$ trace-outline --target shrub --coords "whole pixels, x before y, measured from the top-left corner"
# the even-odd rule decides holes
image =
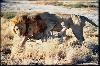
[[[13,18],[16,14],[16,12],[1,12],[1,17],[3,17],[7,19],[9,19]]]

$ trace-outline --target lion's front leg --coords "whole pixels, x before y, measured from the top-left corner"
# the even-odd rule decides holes
[[[66,28],[63,28],[60,32],[59,34],[58,32],[58,38],[60,38],[60,40],[58,41],[63,42],[65,40],[66,36]]]
[[[66,28],[67,27],[63,28],[62,29],[58,34],[58,38],[60,38],[64,33],[66,29]]]
[[[58,32],[58,38],[60,38],[60,40],[58,41],[63,42],[66,37],[66,33],[67,27],[65,27],[65,23],[63,22],[61,23],[62,29],[60,32],[59,34]]]
[[[50,35],[50,31],[54,28],[55,24],[48,24],[46,30],[45,28],[44,35],[42,41],[45,41],[43,40],[47,41],[47,39],[48,39]]]
[[[22,40],[21,45],[22,43],[21,47],[24,47],[25,43],[29,37],[30,36],[25,36]]]

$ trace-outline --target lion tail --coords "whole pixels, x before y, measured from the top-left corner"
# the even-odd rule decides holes
[[[96,27],[100,27],[97,25],[91,20],[84,16],[80,16],[81,19],[85,20],[95,26]]]

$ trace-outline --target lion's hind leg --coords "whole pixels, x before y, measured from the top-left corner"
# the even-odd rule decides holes
[[[74,26],[70,28],[72,28],[72,31],[77,39],[80,41],[78,42],[82,42],[81,43],[85,40],[83,34],[83,27]]]
[[[21,43],[22,43],[21,47],[25,47],[24,46],[29,37],[27,36],[25,36]]]

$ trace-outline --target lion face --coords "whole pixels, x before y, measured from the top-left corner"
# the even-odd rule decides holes
[[[13,29],[14,33],[18,35],[19,36],[25,35],[24,34],[26,30],[26,24],[18,24],[16,25],[15,25]]]
[[[27,17],[26,15],[22,15],[20,16],[15,16],[12,20],[11,18],[11,22],[13,26],[11,29],[12,29],[13,33],[17,34],[19,36],[24,36],[26,30],[26,26],[25,21],[27,20],[26,16]]]

